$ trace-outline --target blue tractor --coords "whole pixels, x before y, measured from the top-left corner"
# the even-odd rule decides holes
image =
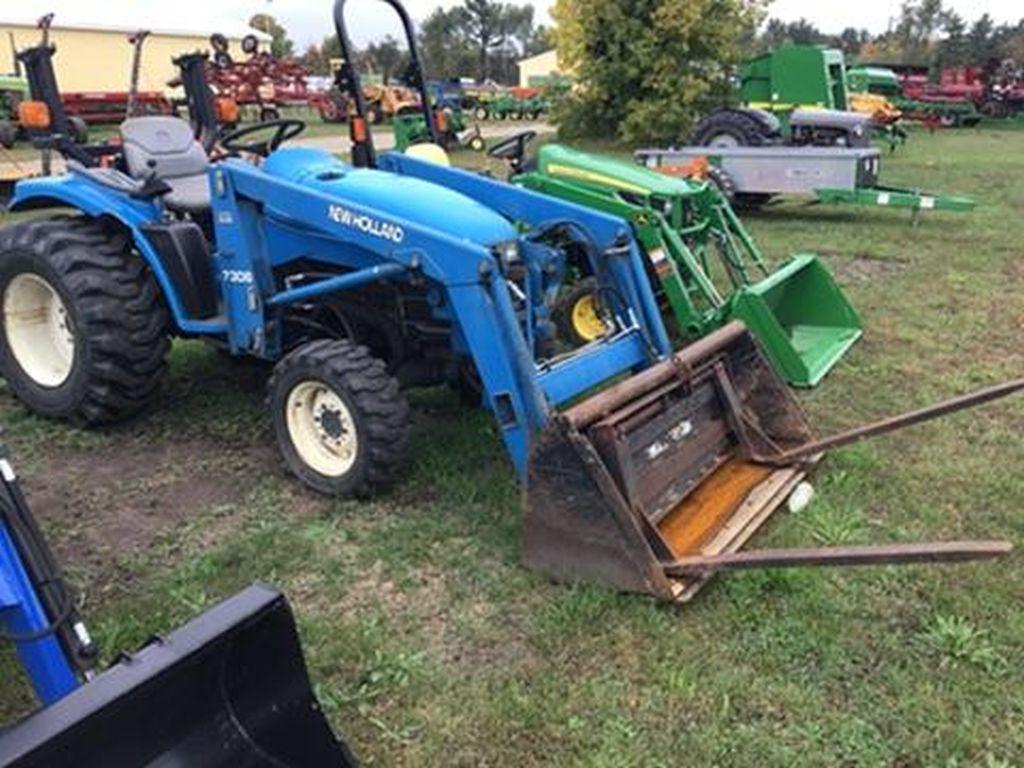
[[[491,412],[524,489],[523,557],[527,565],[561,581],[591,580],[681,603],[694,595],[716,568],[691,559],[733,554],[789,498],[796,509],[810,498],[806,477],[823,450],[799,408],[746,329],[733,322],[675,355],[652,289],[666,254],[654,248],[644,257],[627,221],[450,166],[440,145],[409,16],[398,0],[386,0],[401,18],[410,48],[410,84],[419,90],[424,123],[434,142],[378,157],[344,16],[346,0],[336,0],[333,15],[342,50],[337,86],[352,99],[350,165],[321,150],[282,146],[306,128],[300,120],[280,120],[237,130],[219,139],[221,159],[212,162],[186,122],[150,116],[127,120],[118,145],[73,148],[63,130],[35,139],[66,154],[68,174],[18,183],[11,206],[14,211],[64,210],[0,229],[0,370],[17,397],[38,413],[87,425],[114,422],[144,410],[159,389],[171,337],[206,339],[235,356],[254,357],[275,364],[267,386],[268,411],[285,465],[307,485],[324,493],[366,495],[385,488],[397,478],[409,447],[409,413],[405,387],[457,382]],[[604,332],[579,349],[560,344],[550,315],[570,264],[587,263],[605,309]],[[60,124],[50,47],[30,56],[30,77],[51,84],[46,101]]]
[[[306,128],[296,119],[237,129],[219,141],[226,158],[213,163],[186,122],[170,117],[138,117],[123,122],[120,142],[96,147],[73,146],[63,131],[44,138],[67,158],[67,174],[18,183],[10,211],[54,211],[0,229],[0,292],[5,320],[0,333],[0,369],[15,395],[35,412],[85,425],[113,423],[145,410],[161,386],[171,337],[207,339],[230,353],[274,362],[266,401],[284,461],[306,484],[327,493],[368,493],[392,483],[409,449],[405,386],[469,380],[495,415],[515,466],[524,474],[530,433],[543,427],[553,409],[616,375],[645,367],[670,349],[640,258],[626,223],[476,175],[405,155],[376,155],[363,113],[352,121],[353,163],[348,165],[324,150],[282,147]],[[596,262],[595,270],[620,298],[621,332],[567,359],[555,358],[548,308],[563,277],[567,247],[586,249]],[[41,47],[26,59],[39,81],[51,83],[48,108],[56,119],[62,115],[53,76],[52,47]],[[347,58],[338,75],[346,85],[357,78]],[[436,135],[434,116],[424,102],[424,119]],[[413,49],[416,85],[424,86]],[[334,14],[343,26],[343,1]]]

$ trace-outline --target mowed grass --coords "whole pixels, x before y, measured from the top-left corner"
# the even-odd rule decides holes
[[[594,586],[556,586],[520,567],[519,499],[513,474],[488,416],[462,408],[447,390],[416,392],[412,464],[393,493],[371,502],[326,500],[307,493],[285,475],[271,445],[261,404],[264,370],[227,361],[199,343],[175,344],[170,381],[157,412],[111,431],[82,432],[28,415],[6,390],[0,391],[0,420],[35,507],[83,597],[83,607],[108,658],[174,626],[255,579],[274,582],[288,593],[298,619],[312,680],[333,724],[367,765],[564,766],[1014,766],[1024,764],[1024,567],[1019,554],[999,563],[962,566],[752,572],[719,577],[688,607],[676,608]],[[915,132],[909,145],[884,161],[885,182],[972,195],[981,205],[973,215],[933,214],[912,227],[907,213],[859,208],[826,208],[788,202],[744,219],[773,262],[793,252],[818,252],[864,316],[867,336],[818,390],[800,396],[813,421],[827,432],[1021,374],[1024,369],[1024,131]],[[781,513],[752,544],[759,547],[987,537],[1024,541],[1024,399],[1017,398],[829,455],[817,476],[818,498],[801,514]],[[11,654],[3,656],[0,720],[11,720],[33,707]]]

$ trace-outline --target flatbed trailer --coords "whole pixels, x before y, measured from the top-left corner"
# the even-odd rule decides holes
[[[689,175],[694,166],[704,161],[720,170],[727,179],[740,203],[756,207],[779,195],[811,196],[821,203],[834,204],[843,203],[909,209],[913,211],[932,210],[967,212],[975,209],[975,202],[969,198],[928,193],[920,190],[898,188],[879,184],[881,151],[874,147],[862,148],[778,146],[751,147],[747,146],[725,147],[690,146],[670,149],[641,149],[634,154],[637,161],[648,168],[672,175]]]

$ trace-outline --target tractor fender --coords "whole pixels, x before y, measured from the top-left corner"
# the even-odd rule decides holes
[[[755,120],[764,127],[765,135],[778,135],[781,131],[781,123],[775,115],[765,110],[747,107],[728,110],[745,115]]]
[[[190,323],[179,295],[153,244],[145,233],[144,228],[160,220],[159,208],[151,201],[133,199],[125,195],[108,192],[96,184],[79,178],[72,174],[24,180],[18,183],[8,208],[12,212],[72,208],[94,219],[113,221],[129,232],[137,249],[155,276],[178,329],[186,330]]]

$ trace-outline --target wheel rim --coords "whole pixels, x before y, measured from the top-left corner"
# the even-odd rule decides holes
[[[339,394],[320,381],[307,380],[298,383],[289,393],[286,404],[286,421],[290,440],[301,460],[317,473],[329,477],[340,477],[350,471],[356,462],[359,448],[358,435],[352,413]]]
[[[573,306],[572,311],[572,319],[573,327],[578,336],[586,341],[592,341],[602,336],[605,330],[605,325],[599,313],[596,298],[592,295],[588,295],[579,298]]]
[[[718,134],[712,137],[708,144],[710,147],[721,147],[725,148],[742,146],[740,142],[734,135],[722,133],[724,134]]]
[[[63,384],[71,374],[75,355],[75,342],[73,329],[65,304],[53,286],[41,277],[30,273],[15,275],[4,292],[4,333],[13,357],[26,375],[41,387],[56,388]]]

